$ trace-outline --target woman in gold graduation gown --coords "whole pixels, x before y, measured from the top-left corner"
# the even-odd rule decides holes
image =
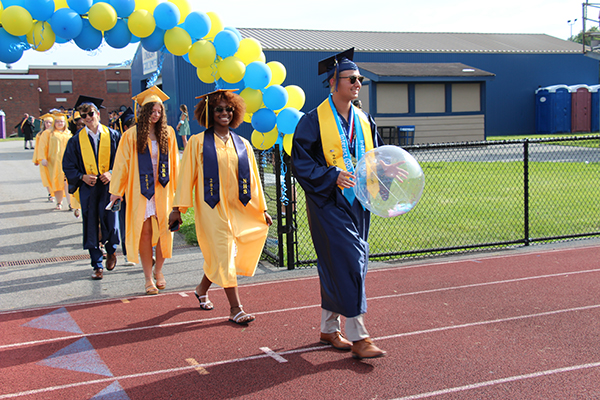
[[[39,148],[41,142],[45,142],[46,147],[48,139],[53,127],[54,121],[53,115],[48,113],[40,117],[40,119],[42,122],[42,130],[36,135],[35,140],[35,144],[33,156],[32,161],[34,165],[39,166],[42,159],[38,156],[40,155]],[[48,170],[47,168],[42,166],[39,169],[42,182],[43,186],[47,189],[48,193],[48,201],[53,202],[54,198],[50,190],[50,180]]]
[[[230,306],[230,321],[240,324],[247,324],[256,318],[244,311],[240,302],[236,275],[252,276],[258,264],[272,218],[266,213],[266,204],[252,147],[248,141],[234,133],[230,128],[236,128],[243,120],[245,105],[243,99],[238,95],[226,90],[220,90],[203,96],[195,110],[195,117],[207,130],[191,137],[184,151],[173,211],[170,217],[170,225],[182,222],[180,212],[185,213],[189,207],[194,207],[196,234],[204,259],[204,277],[194,292],[203,310],[211,310],[215,307],[206,295],[212,283],[224,287]]]
[[[137,264],[139,253],[145,277],[145,286],[146,294],[153,295],[166,288],[166,282],[162,270],[165,259],[172,256],[173,233],[168,229],[168,218],[172,205],[177,182],[179,155],[175,132],[168,124],[163,102],[170,98],[155,86],[134,97],[141,106],[141,111],[136,126],[129,128],[122,136],[115,159],[110,186],[111,201],[126,198],[126,214],[125,218],[127,258]],[[156,246],[156,259],[153,258],[153,246]]]
[[[54,113],[54,126],[48,137],[47,141],[42,137],[40,140],[39,156],[42,167],[47,169],[49,176],[49,185],[50,191],[56,199],[57,204],[55,210],[62,210],[62,200],[65,195],[70,206],[70,197],[66,188],[66,181],[62,166],[63,155],[68,141],[71,137],[71,132],[67,129],[66,120],[66,115],[61,113]]]

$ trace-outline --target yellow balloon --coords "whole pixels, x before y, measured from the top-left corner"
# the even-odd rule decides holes
[[[212,12],[207,12],[206,14],[209,18],[211,22],[211,27],[209,32],[204,38],[206,39],[213,40],[217,34],[223,30],[224,26],[220,18],[216,13]]]
[[[253,62],[258,60],[262,52],[262,47],[259,41],[253,38],[245,38],[240,41],[238,49],[235,56],[239,58],[247,65]]]
[[[258,59],[256,60],[264,63],[266,63],[266,57],[264,53],[264,52],[261,51],[261,53]]]
[[[188,53],[192,45],[192,41],[190,35],[183,28],[175,27],[166,31],[164,37],[164,42],[166,47],[168,51],[174,55],[178,56],[182,56]]]
[[[36,51],[43,52],[48,50],[54,45],[56,36],[51,27],[49,23],[40,21],[36,21],[33,27],[32,31],[27,34],[27,42],[31,44]]]
[[[91,6],[88,13],[88,18],[91,25],[96,29],[100,31],[107,31],[111,29],[116,25],[117,19],[117,14],[114,8],[110,4],[102,2],[99,2]]]
[[[244,122],[251,123],[251,121],[253,114],[251,113],[247,113],[247,111],[244,115]]]
[[[244,76],[246,68],[245,64],[235,56],[230,56],[218,63],[218,67],[220,75],[223,80],[228,83],[236,83],[241,81]]]
[[[278,132],[276,127],[271,131],[266,133],[262,133],[254,130],[251,136],[251,142],[255,148],[262,150],[270,149],[276,142],[278,137]]]
[[[284,108],[290,107],[299,110],[304,106],[305,102],[305,94],[303,90],[298,86],[294,85],[290,85],[285,87],[285,88],[288,93],[288,102]]]
[[[1,2],[0,3],[0,18],[1,20],[1,15],[4,9],[4,8]]]
[[[291,156],[291,151],[293,142],[293,138],[294,134],[292,133],[293,134],[288,134],[284,135],[283,140],[282,139],[283,143],[284,150],[287,154]]]
[[[216,50],[212,42],[202,39],[195,42],[191,47],[188,55],[190,60],[191,64],[198,68],[206,67],[214,63],[216,56]]]
[[[268,86],[275,85],[281,85],[284,81],[286,77],[286,70],[285,66],[281,63],[277,61],[272,61],[266,64],[270,69],[272,73],[272,77],[270,82]]]
[[[262,107],[263,104],[262,93],[260,90],[253,89],[247,86],[239,95],[244,99],[246,106],[246,113],[252,114]]]
[[[136,0],[135,3],[135,9],[133,10],[139,10],[141,9],[149,11],[150,13],[154,13],[153,12],[156,7],[160,2],[160,0]]]
[[[188,0],[170,0],[171,2],[177,6],[180,12],[180,19],[178,23],[180,24],[184,22],[186,18],[191,11],[191,6]]]
[[[131,33],[136,36],[140,38],[144,38],[150,36],[153,32],[155,28],[155,21],[152,13],[144,9],[140,9],[135,11],[129,16],[128,21],[128,27]]]
[[[25,35],[31,31],[33,27],[33,21],[30,13],[25,8],[18,6],[10,6],[3,11],[1,17],[1,22],[4,29],[10,34],[16,36],[20,36]]]
[[[69,5],[67,4],[67,0],[55,0],[55,11],[59,9],[65,8],[69,8]]]
[[[215,63],[210,65],[211,66],[201,68],[197,68],[197,75],[200,80],[205,83],[210,84],[216,82],[220,77],[218,69]]]

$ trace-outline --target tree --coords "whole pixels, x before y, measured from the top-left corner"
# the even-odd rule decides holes
[[[572,36],[567,40],[578,43],[583,43],[584,36],[584,32],[582,31],[577,34],[577,35]],[[599,28],[595,26],[594,26],[589,29],[586,33],[600,32]],[[590,38],[591,37],[586,34],[585,41],[586,41],[585,45],[590,45]]]

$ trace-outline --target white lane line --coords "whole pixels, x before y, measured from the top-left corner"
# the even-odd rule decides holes
[[[287,360],[269,348],[267,347],[262,347],[259,349],[280,363],[285,363],[288,361]]]
[[[592,363],[577,365],[527,374],[509,377],[488,381],[481,382],[462,386],[424,393],[402,397],[393,400],[413,400],[420,399],[453,393],[456,393],[479,388],[492,386],[500,384],[513,382],[546,376],[562,373],[600,367],[600,362]]]
[[[203,364],[195,364],[187,366],[153,371],[127,375],[117,376],[101,379],[79,382],[57,386],[36,389],[15,393],[0,395],[0,399],[5,399],[51,392],[54,391],[89,385],[101,383],[106,383],[128,379],[133,379],[143,377],[153,376],[163,374],[185,372],[191,370],[198,370],[200,367],[205,369],[214,366],[237,363],[268,358],[272,355],[262,354],[260,355],[250,356],[236,359],[226,360]],[[330,346],[324,345],[313,347],[286,351],[278,353],[283,355],[330,349]]]
[[[182,297],[189,297],[189,295],[184,292],[179,292],[181,293],[177,293]]]
[[[472,261],[481,261],[510,258],[547,255],[551,253],[564,253],[574,251],[600,249],[600,246],[584,246],[565,249],[544,250],[543,252],[535,252],[519,254],[515,254],[497,255],[485,257],[478,257],[474,259],[470,259],[451,260],[412,265],[383,267],[375,269],[369,269],[368,274],[374,274],[378,272],[385,272],[393,270],[400,270],[432,267],[444,265],[455,264]],[[315,276],[285,279],[262,282],[243,284],[239,287],[250,287],[268,285],[290,282],[319,279],[318,275]],[[87,305],[96,305],[106,303],[119,301],[118,297],[117,298],[105,299],[92,300],[84,302],[64,304],[63,307],[75,307]],[[9,314],[38,311],[49,309],[57,309],[56,305],[51,306],[46,306],[42,307],[0,311],[0,316]],[[128,298],[132,299],[152,299],[157,296],[138,295]],[[171,292],[169,293],[162,293],[158,296],[180,295],[179,293]],[[214,288],[209,291],[218,290]],[[414,260],[407,260],[408,263]],[[578,270],[571,273],[579,272]]]
[[[54,342],[64,340],[98,336],[160,328],[166,328],[178,326],[194,324],[210,321],[220,321],[227,316],[193,320],[131,328],[84,334],[72,335],[34,341],[13,343],[13,344],[0,345],[0,350],[11,348]],[[533,280],[560,277],[579,274],[600,272],[600,269],[579,271],[528,277],[497,281],[465,285],[403,293],[381,296],[371,297],[367,300],[377,300],[418,295],[432,293],[441,292],[480,287]],[[264,315],[316,308],[321,308],[320,304],[310,305],[258,312],[254,312],[255,315]],[[600,305],[593,305],[588,307],[596,308]],[[566,311],[579,309],[573,308]],[[558,312],[563,312],[559,309]]]

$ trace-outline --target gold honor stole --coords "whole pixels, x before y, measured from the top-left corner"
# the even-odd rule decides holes
[[[98,161],[96,162],[95,153],[86,129],[79,133],[79,140],[83,162],[86,170],[86,174],[98,176],[110,170],[111,142],[109,129],[105,125],[100,125],[101,131],[99,141]]]
[[[328,166],[335,166],[347,172],[347,169],[343,159],[343,153],[341,137],[344,133],[338,131],[338,129],[333,111],[327,99],[318,106],[317,110],[320,129],[320,134],[325,158]],[[369,121],[364,113],[352,105],[354,114],[357,115],[361,125],[364,138],[365,149],[364,150],[365,153],[373,149],[373,142],[372,133]],[[331,132],[338,132],[338,135],[331,134]]]

